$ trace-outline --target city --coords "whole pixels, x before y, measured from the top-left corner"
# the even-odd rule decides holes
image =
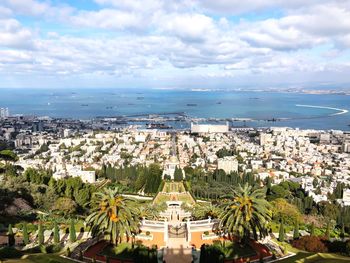
[[[31,218],[39,212],[39,229],[35,230],[38,223],[26,223],[26,228],[32,229],[25,241],[22,222],[10,226],[14,234],[14,244],[28,248],[36,246],[37,242],[42,246],[64,247],[68,256],[80,260],[94,260],[119,262],[118,253],[114,256],[107,252],[111,247],[101,237],[101,229],[94,225],[90,214],[84,223],[83,219],[93,207],[89,200],[99,192],[112,191],[127,202],[134,202],[139,211],[129,211],[138,218],[132,228],[118,231],[121,244],[140,244],[154,254],[154,260],[170,262],[196,262],[203,253],[218,253],[209,250],[219,242],[228,242],[224,246],[233,247],[222,253],[229,261],[231,257],[236,263],[251,260],[267,261],[296,255],[283,242],[299,247],[298,238],[314,238],[313,242],[319,242],[316,236],[322,236],[331,244],[339,238],[347,240],[350,223],[350,132],[309,130],[280,127],[260,128],[234,127],[228,123],[218,124],[200,124],[190,123],[190,128],[184,130],[148,129],[132,124],[128,126],[121,125],[113,130],[94,129],[95,122],[37,117],[13,116],[2,116],[0,133],[2,168],[1,180],[2,217],[8,215],[15,222],[21,218]],[[267,207],[271,210],[271,214],[266,216],[263,228],[258,228],[259,237],[254,234],[256,230],[251,229],[253,235],[244,250],[228,239],[223,217],[221,196],[228,196],[237,183],[246,190],[252,187],[266,188]],[[121,253],[119,257],[132,259],[138,256],[132,250],[125,254]],[[71,238],[72,226],[81,233],[77,237]],[[0,236],[1,243],[7,244],[6,232]],[[60,238],[54,242],[52,235],[57,232]],[[104,122],[105,127],[110,127],[114,122],[108,123]],[[212,255],[211,262],[218,260]],[[333,251],[331,247],[322,251]],[[64,230],[67,221],[69,227]],[[40,230],[43,236],[40,242]]]

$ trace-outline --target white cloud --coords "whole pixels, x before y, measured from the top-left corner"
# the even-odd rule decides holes
[[[213,22],[212,18],[201,14],[171,14],[163,17],[158,26],[160,27],[160,31],[172,35],[174,35],[186,41],[202,41],[212,36],[215,30],[215,26]]]
[[[88,76],[119,78],[167,79],[182,78],[201,76],[212,78],[248,78],[253,75],[286,74],[312,74],[325,71],[329,75],[349,69],[349,62],[345,55],[350,46],[350,5],[346,5],[349,1],[339,1],[303,0],[287,1],[283,0],[211,1],[184,0],[176,1],[154,0],[95,0],[99,8],[86,10],[66,5],[55,5],[55,1],[23,0],[4,0],[0,5],[0,72],[46,75],[51,76]],[[275,7],[279,8],[281,17],[262,18],[250,20],[249,16],[238,21],[224,14],[236,14],[248,12],[260,12]],[[23,15],[31,17],[30,27],[20,20]],[[319,47],[322,51],[316,52]]]
[[[50,5],[46,3],[33,0],[3,0],[2,4],[13,10],[13,12],[20,14],[31,15],[41,15],[45,13],[50,7]]]
[[[142,28],[143,24],[143,17],[135,13],[127,12],[111,9],[102,9],[98,11],[80,11],[77,15],[73,16],[70,20],[73,24],[77,26],[81,26],[93,28],[99,28],[117,30]]]
[[[301,6],[305,7],[310,6],[317,3],[326,3],[330,1],[324,0],[294,0],[290,1],[282,0],[244,0],[246,1],[238,0],[218,0],[214,1],[210,0],[197,0],[197,4],[212,13],[229,14],[234,15],[251,12],[261,11],[274,8],[287,9],[297,9],[301,7]]]
[[[34,46],[32,38],[32,34],[30,30],[22,27],[20,23],[17,20],[13,19],[0,19],[0,47],[17,48],[31,49],[35,47]]]

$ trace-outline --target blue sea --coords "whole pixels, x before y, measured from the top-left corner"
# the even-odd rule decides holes
[[[342,95],[321,95],[290,93],[257,92],[247,91],[202,91],[180,90],[161,90],[151,89],[145,90],[125,89],[0,89],[0,107],[8,107],[12,115],[16,114],[59,117],[79,119],[88,119],[100,116],[127,116],[141,114],[162,114],[178,112],[183,112],[190,117],[207,118],[246,118],[253,119],[253,121],[238,121],[232,122],[233,127],[245,125],[255,127],[284,126],[304,128],[350,130],[350,113],[345,111],[350,110],[350,96]],[[272,118],[285,120],[273,122],[265,121]],[[317,107],[327,107],[339,109],[319,108]]]

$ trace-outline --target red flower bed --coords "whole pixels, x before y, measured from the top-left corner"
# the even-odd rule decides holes
[[[320,252],[325,253],[323,252],[328,252],[328,249],[325,243],[325,239],[315,236],[304,236],[299,239],[292,242],[292,246],[301,250],[307,251],[310,252]]]

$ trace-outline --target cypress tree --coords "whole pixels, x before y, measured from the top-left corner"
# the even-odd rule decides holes
[[[8,229],[8,245],[10,246],[14,246],[15,244],[15,238],[12,227],[12,224],[9,224]]]
[[[328,240],[330,240],[330,226],[329,222],[327,222],[326,229],[326,233],[325,233],[327,241]]]
[[[177,165],[175,168],[174,175],[174,181],[179,182],[183,180],[183,176],[181,168],[180,169]]]
[[[299,237],[299,223],[300,222],[296,221],[294,229],[293,238],[294,239],[298,239]]]
[[[27,226],[27,223],[24,223],[23,226],[23,230],[22,228],[23,234],[23,241],[25,245],[28,245],[29,243],[29,238]]]
[[[310,230],[310,236],[314,236],[315,234],[315,228],[314,221],[311,225]]]
[[[74,219],[71,219],[69,233],[70,242],[74,243],[76,240],[76,232],[75,228]]]
[[[341,237],[343,239],[345,236],[345,232],[344,223],[342,223],[341,231],[340,235],[340,239]]]
[[[284,224],[283,219],[280,224],[279,233],[279,238],[278,238],[280,242],[284,242],[285,236]]]
[[[54,225],[54,242],[55,244],[59,244],[60,242],[60,237],[59,228],[57,223],[55,220]]]
[[[38,228],[38,241],[39,245],[43,245],[44,243],[44,230],[41,222],[40,221]]]

